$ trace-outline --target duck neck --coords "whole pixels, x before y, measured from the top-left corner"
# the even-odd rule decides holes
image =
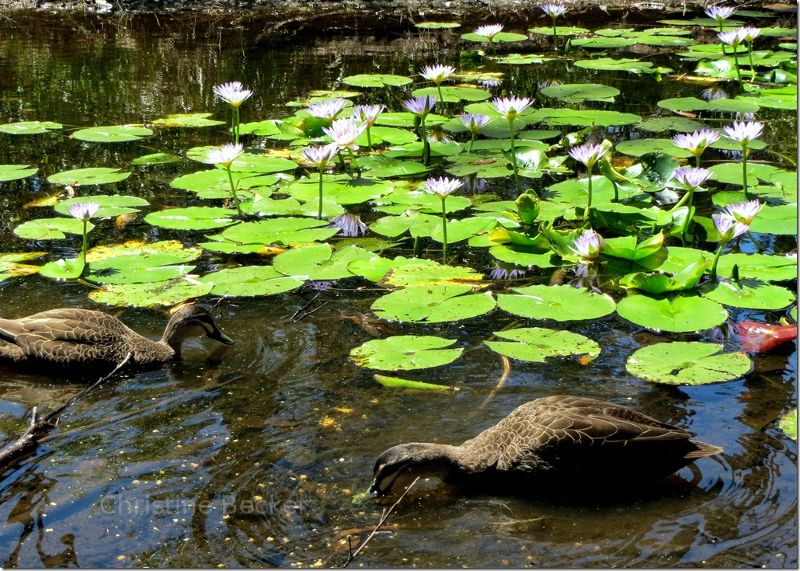
[[[464,451],[460,446],[434,443],[417,443],[415,453],[415,474],[421,477],[438,477],[445,481],[457,481],[463,472],[465,465],[462,458]]]
[[[180,358],[182,345],[187,335],[183,328],[179,327],[179,320],[173,316],[168,323],[162,336],[160,342],[170,347],[173,353],[174,358]]]

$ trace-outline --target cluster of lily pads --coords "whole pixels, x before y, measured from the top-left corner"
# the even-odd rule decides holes
[[[32,266],[41,251],[0,255],[1,278],[36,273],[49,278],[87,282],[92,300],[111,305],[164,305],[206,296],[249,296],[282,294],[310,283],[362,278],[387,289],[371,308],[382,319],[420,325],[459,322],[499,310],[530,320],[559,323],[601,319],[614,313],[637,325],[668,333],[695,333],[722,326],[729,318],[728,307],[777,312],[793,306],[795,294],[779,283],[796,278],[796,257],[761,252],[750,234],[794,235],[797,185],[794,169],[751,159],[751,153],[764,151],[763,128],[783,110],[796,108],[796,58],[788,41],[772,49],[755,49],[756,39],[792,35],[788,29],[743,27],[732,16],[764,17],[763,13],[713,8],[706,18],[663,21],[670,27],[641,30],[622,28],[595,30],[555,25],[567,10],[559,4],[542,5],[553,26],[528,30],[533,35],[552,35],[553,53],[508,53],[504,45],[529,41],[529,35],[504,31],[501,24],[482,26],[461,37],[489,48],[461,52],[460,68],[440,64],[423,66],[418,76],[429,85],[415,86],[414,78],[387,73],[346,76],[339,91],[311,93],[290,116],[241,122],[244,104],[254,93],[237,81],[219,85],[213,92],[230,110],[230,143],[186,149],[184,158],[211,166],[173,179],[169,186],[192,193],[198,204],[147,212],[143,222],[191,239],[89,245],[93,227],[138,214],[149,202],[137,196],[88,192],[97,187],[121,183],[132,173],[115,168],[98,167],[59,172],[46,179],[60,191],[53,217],[31,219],[15,227],[14,234],[33,243],[81,236],[79,255]],[[707,88],[699,96],[664,99],[654,117],[594,108],[615,101],[618,89],[596,83],[541,85],[537,93],[501,93],[507,67],[534,65],[557,58],[598,73],[629,72],[660,81],[674,71],[636,58],[588,57],[589,51],[623,48],[637,44],[681,48],[678,57],[695,67],[689,78],[701,86],[723,84],[738,96]],[[674,341],[642,347],[628,358],[628,371],[650,381],[677,384],[724,381],[740,377],[751,369],[744,352],[724,352],[721,343]],[[421,369],[448,364],[462,353],[453,340],[426,334],[372,340],[352,350],[351,358],[361,366],[384,371]],[[577,355],[586,364],[602,353],[598,342],[573,332],[540,327],[501,330],[486,345],[501,355],[528,362]],[[73,131],[70,137],[93,143],[134,142],[154,135],[153,129],[222,127],[208,112],[161,117],[146,125],[99,126]],[[23,136],[59,132],[63,127],[55,122],[28,121],[0,125],[0,132]],[[39,170],[30,165],[0,165],[0,182],[26,178]],[[160,151],[137,158],[132,164],[152,167],[185,159]],[[674,136],[615,140],[614,131],[629,125],[644,133],[675,132]],[[700,44],[692,37],[693,26],[718,26],[720,43]],[[197,275],[198,261],[204,255],[229,258],[228,267]],[[418,25],[425,30],[456,28],[458,23],[429,22]],[[740,56],[746,53],[749,78],[742,80]],[[493,259],[493,266],[478,269],[468,266],[485,259]],[[730,160],[707,160],[708,148]]]

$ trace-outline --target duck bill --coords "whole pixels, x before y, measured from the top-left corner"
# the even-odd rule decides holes
[[[212,339],[220,342],[226,345],[231,345],[235,343],[231,338],[227,336],[217,329],[212,333],[207,336]]]

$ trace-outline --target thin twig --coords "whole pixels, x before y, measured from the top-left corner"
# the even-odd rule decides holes
[[[319,297],[320,293],[317,293],[311,300],[302,307],[295,312],[290,318],[290,320],[294,321],[294,318],[300,313],[306,309],[312,303]]]
[[[320,305],[312,310],[309,311],[303,314],[299,317],[295,319],[293,319],[294,322],[298,322],[312,314],[323,307],[329,303],[329,301],[325,301]]]
[[[384,524],[392,512],[403,499],[405,496],[417,482],[421,477],[416,477],[392,506],[387,510],[383,514],[377,525],[373,530],[358,547],[348,558],[342,567],[345,568],[349,566],[349,565],[378,531],[380,527]]]

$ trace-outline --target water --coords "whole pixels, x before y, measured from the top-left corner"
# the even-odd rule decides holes
[[[379,291],[343,282],[321,293],[309,288],[269,298],[219,300],[214,310],[218,323],[237,343],[217,361],[205,361],[214,343],[192,341],[182,362],[106,384],[70,408],[39,452],[0,474],[0,562],[1,566],[176,566],[180,567],[341,565],[347,559],[349,534],[354,548],[375,525],[387,503],[352,504],[352,496],[368,486],[375,456],[397,442],[424,440],[457,443],[492,425],[520,403],[548,394],[571,393],[611,400],[696,432],[700,439],[725,447],[725,454],[701,460],[678,475],[695,486],[672,481],[640,497],[571,504],[488,496],[466,496],[428,483],[413,490],[354,562],[353,566],[722,567],[797,567],[797,446],[776,427],[775,420],[795,405],[796,359],[794,347],[756,358],[754,373],[739,381],[702,387],[663,387],[642,382],[624,372],[625,357],[645,343],[684,336],[653,335],[615,316],[571,327],[601,343],[603,356],[587,367],[570,360],[544,366],[514,361],[506,386],[481,408],[502,373],[501,360],[481,342],[515,320],[497,313],[461,325],[419,326],[389,324],[386,334],[421,333],[457,338],[466,349],[463,358],[440,370],[414,377],[461,387],[454,396],[385,390],[346,358],[351,349],[372,337],[348,316],[366,313]],[[211,86],[238,78],[258,94],[243,107],[244,121],[289,115],[282,103],[303,97],[309,90],[338,87],[341,76],[372,71],[413,75],[424,63],[458,61],[458,36],[397,31],[358,35],[334,29],[295,35],[271,31],[265,23],[141,18],[123,22],[39,15],[0,21],[0,122],[36,118],[77,126],[145,121],[173,112],[213,111],[224,119],[224,110],[212,99]],[[21,251],[26,245],[10,232],[21,220],[41,215],[20,205],[47,193],[46,174],[84,166],[117,166],[153,150],[175,151],[225,139],[223,129],[168,133],[140,143],[101,146],[55,137],[0,139],[0,162],[39,164],[41,178],[2,184],[1,251]],[[535,93],[541,81],[593,79],[622,89],[616,108],[648,116],[659,98],[698,94],[698,86],[611,73],[595,74],[558,62],[510,71],[516,89]],[[74,395],[82,385],[0,370],[0,438],[9,439],[25,427],[27,410]],[[33,278],[0,284],[2,315],[19,316],[59,306],[93,307],[83,287]],[[168,188],[168,180],[197,167],[184,163],[138,170],[118,189],[148,198],[155,209],[188,203],[187,194]],[[157,338],[167,318],[157,310],[111,310],[137,331]],[[124,228],[106,230],[103,240],[187,238],[137,221]],[[793,121],[773,121],[769,143],[791,155],[796,151]],[[794,248],[795,240],[762,238],[761,247],[778,252]],[[660,51],[649,56],[658,64],[681,65]],[[61,255],[74,255],[76,243],[55,243]],[[315,312],[301,319],[294,315],[308,304]],[[616,137],[638,136],[633,129],[619,129]],[[204,259],[199,270],[206,271],[219,261]],[[708,340],[721,332],[710,332],[693,337]]]

